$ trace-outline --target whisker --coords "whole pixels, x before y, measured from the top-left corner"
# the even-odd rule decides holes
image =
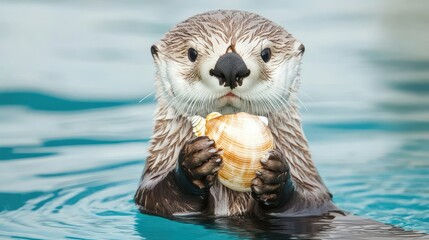
[[[198,104],[195,103],[199,102],[203,103],[201,105],[205,103],[205,99],[206,100],[208,95],[206,90],[201,91],[203,92],[203,99],[199,101],[198,102],[198,97],[192,106],[191,109],[190,113],[193,115],[196,115],[196,111],[194,114],[194,109]],[[199,110],[198,112],[200,112]]]
[[[213,109],[216,104],[215,102],[217,99],[217,97],[215,93],[212,93],[211,98],[211,104]]]
[[[199,97],[196,93],[193,101],[191,105],[191,108],[189,113],[192,115],[195,115],[193,111],[195,106],[195,103],[196,105],[199,101]]]
[[[269,89],[272,94],[275,94],[278,98],[278,99],[282,106],[281,107],[283,110],[284,108],[288,116],[290,120],[291,116],[290,108],[292,108],[290,101],[287,99],[285,97],[280,91],[282,90],[291,95],[293,95],[293,94],[289,89],[279,86],[277,86],[269,85]]]
[[[243,98],[244,101],[246,112],[254,112],[254,108],[252,104],[252,101],[251,101],[246,97]]]
[[[271,88],[271,84],[270,84],[266,86],[267,88],[268,89],[264,90],[265,95],[269,95],[270,97],[271,98],[266,98],[266,100],[269,104],[269,105],[273,107],[272,111],[273,110],[277,107],[281,107],[278,105],[278,101],[275,99],[272,99],[272,95],[274,94],[274,97],[277,98],[277,94],[278,95],[275,89],[273,88]],[[273,105],[275,104],[276,106]]]
[[[302,90],[300,90],[301,93],[308,98],[308,99],[313,100],[313,97],[312,97],[308,94]]]
[[[140,103],[146,99],[150,96],[154,94],[156,91],[157,90],[155,90],[151,92],[140,100],[138,103]]]
[[[284,104],[283,100],[283,96],[279,93],[276,91],[272,91],[272,94],[277,98],[276,100],[278,101],[274,101],[278,109],[282,109]]]
[[[189,113],[190,106],[191,108],[194,102],[195,101],[196,101],[198,96],[197,94],[193,94],[193,96],[189,99],[191,100],[189,104],[187,104],[188,108],[187,106],[186,111],[185,113]]]
[[[184,102],[188,102],[187,101],[188,96],[187,96],[190,91],[191,93],[191,89],[188,89],[186,92],[180,95],[176,95],[176,97],[172,97],[166,105],[167,107],[171,107],[177,109],[177,110],[181,110],[183,113],[183,106],[182,101],[185,100],[187,100]],[[176,102],[177,103],[179,103],[175,105],[177,106],[174,106]]]
[[[288,89],[281,87],[283,90],[288,91],[291,95],[292,96],[298,100],[300,104],[304,107],[305,111],[309,112],[308,111],[308,110],[303,101],[302,102],[300,98],[299,98],[297,93],[295,92],[293,92],[289,89]],[[311,97],[307,95],[307,96],[311,98]]]
[[[266,110],[262,112],[270,112],[270,108],[266,100],[265,100],[260,92],[258,92],[256,93],[258,97],[260,102],[261,102],[263,110]],[[259,115],[261,114],[259,113],[258,113]]]
[[[305,105],[297,95],[296,98],[301,104],[305,109],[307,113],[308,111],[308,110],[306,106]]]

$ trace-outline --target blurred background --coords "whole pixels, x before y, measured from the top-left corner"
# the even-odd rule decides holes
[[[429,233],[429,30],[429,1],[365,1],[353,2],[334,0],[320,2],[310,1],[157,1],[113,1],[51,0],[29,1],[0,0],[0,236],[27,238],[99,237],[106,233],[113,238],[141,238],[172,237],[163,228],[184,229],[183,237],[205,236],[235,238],[229,233],[140,214],[133,204],[132,198],[140,177],[152,128],[155,103],[153,95],[155,69],[149,50],[173,25],[195,14],[214,9],[234,9],[255,12],[283,26],[307,46],[304,57],[300,98],[303,123],[315,163],[331,191],[338,206],[357,215],[405,228]]]

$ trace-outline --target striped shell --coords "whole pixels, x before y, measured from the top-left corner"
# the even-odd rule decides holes
[[[223,157],[223,166],[218,173],[218,180],[225,186],[236,191],[245,192],[250,192],[251,180],[256,176],[255,171],[261,167],[260,161],[267,151],[273,148],[273,137],[267,126],[267,118],[255,116],[242,112],[237,114],[227,115],[222,115],[218,113],[211,113],[205,119],[200,117],[193,117],[192,120],[194,132],[197,136],[205,135],[214,140],[217,148],[223,150],[222,159]]]

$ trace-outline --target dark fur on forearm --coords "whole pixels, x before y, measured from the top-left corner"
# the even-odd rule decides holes
[[[210,195],[208,190],[201,190],[194,186],[183,174],[177,170],[181,168],[177,168],[171,172],[160,182],[153,189],[139,189],[135,196],[135,200],[140,206],[140,211],[147,213],[165,216],[170,216],[176,213],[188,213],[192,214],[196,213],[214,215],[214,197]],[[229,189],[225,189],[231,197],[236,196],[230,204],[233,205],[238,204],[233,201],[242,201],[247,202],[246,207],[246,211],[242,214],[243,216],[264,217],[269,213],[278,210],[283,209],[293,195],[292,181],[290,177],[283,187],[283,191],[278,200],[269,204],[258,202],[251,197],[249,193],[245,193],[235,192]],[[217,186],[223,188],[217,180],[216,181]],[[177,174],[182,174],[182,180]]]
[[[188,194],[183,191],[179,186],[174,175],[174,172],[170,172],[167,176],[152,189],[139,189],[135,196],[135,200],[140,206],[140,210],[147,213],[155,214],[165,216],[170,216],[176,213],[197,212],[205,211],[204,210],[207,204],[207,196],[202,195]]]

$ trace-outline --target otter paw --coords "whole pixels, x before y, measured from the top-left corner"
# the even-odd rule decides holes
[[[200,189],[206,189],[210,188],[213,184],[216,178],[217,173],[221,167],[222,163],[221,150],[216,149],[214,146],[214,141],[210,139],[206,136],[201,136],[194,139],[188,141],[183,148],[179,158],[179,164],[194,186]]]
[[[289,186],[288,181],[291,181],[289,172],[290,168],[283,154],[276,150],[270,150],[265,157],[261,159],[262,168],[256,171],[256,177],[252,181],[251,189],[252,191],[252,197],[259,202],[265,205],[270,206],[277,206],[281,203],[286,201],[281,198],[287,198],[284,193],[289,191],[285,186]]]

